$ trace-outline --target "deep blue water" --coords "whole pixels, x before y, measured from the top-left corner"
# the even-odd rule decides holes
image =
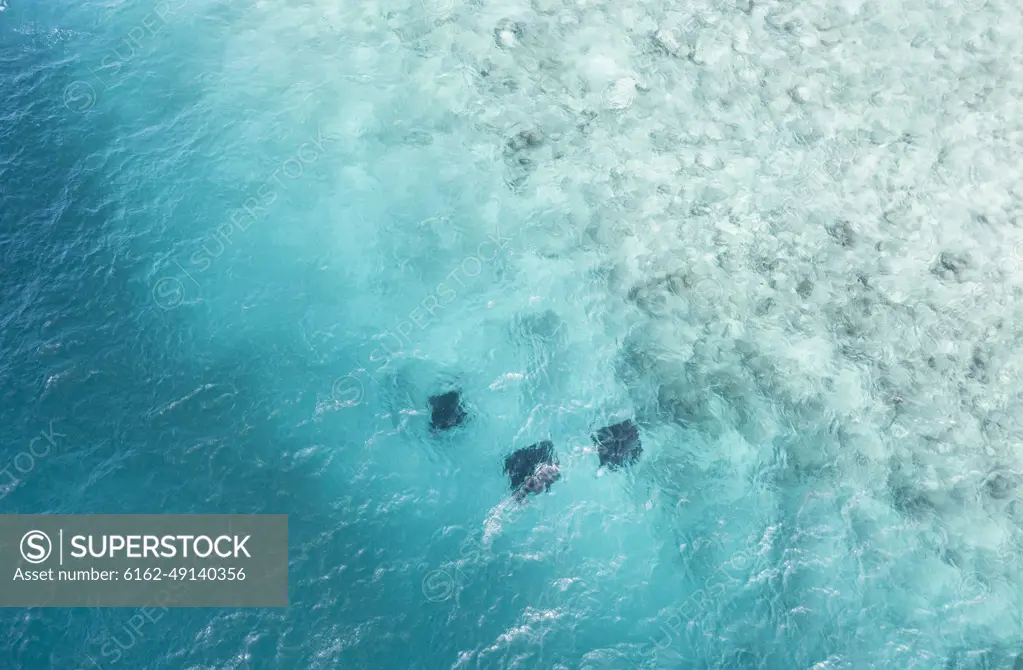
[[[766,171],[827,134],[837,106],[787,117],[777,101],[828,94],[852,106],[871,72],[839,72],[845,93],[808,78],[818,58],[856,61],[819,46],[834,34],[803,17],[782,30],[784,3],[749,12],[716,5],[684,10],[715,26],[745,26],[768,68],[753,103],[785,118],[742,134],[729,114],[761,116],[754,107],[717,107],[713,49],[686,60],[657,27],[675,19],[669,6],[535,3],[387,2],[369,5],[164,3],[31,3],[9,0],[0,18],[0,466],[3,513],[287,513],[290,527],[290,608],[161,610],[96,609],[4,611],[0,667],[11,668],[1017,668],[1022,661],[1016,484],[994,491],[990,472],[1016,474],[1011,398],[1018,397],[1009,335],[962,335],[969,351],[895,359],[931,295],[986,262],[939,259],[936,272],[894,273],[911,307],[899,312],[895,289],[878,299],[835,238],[870,261],[913,235],[852,212],[878,164],[846,158],[841,189],[819,171],[821,195],[797,207],[828,207],[839,192],[864,244],[815,209],[771,220],[791,183],[741,188],[746,159]],[[949,8],[919,4],[896,30],[945,50],[949,82],[1005,48],[995,4],[955,3],[956,29],[935,28]],[[556,444],[563,476],[547,494],[508,509],[503,456],[543,438]],[[640,463],[621,471],[599,470],[591,433],[625,417],[638,422],[644,449]],[[1003,63],[985,122],[1018,144],[1011,105],[1021,92],[1017,53]],[[429,431],[429,395],[460,387],[471,420],[441,435]],[[758,216],[730,220],[738,230],[770,231],[738,261],[725,250],[737,232],[707,210],[752,198]],[[903,95],[883,99],[904,112],[912,88],[945,86],[924,61],[905,64]],[[895,112],[860,124],[889,157],[903,151]],[[934,249],[975,238],[993,249],[1012,245],[976,235],[950,213]],[[915,122],[916,148],[958,134],[938,116]],[[1010,219],[1016,203],[1010,176],[990,182],[988,202]],[[54,437],[46,456],[15,461],[42,430]],[[991,413],[974,424],[942,417],[969,405]],[[852,27],[838,40],[871,48],[871,30]],[[852,6],[833,11],[887,26],[876,12]],[[897,154],[912,173],[921,148]],[[805,54],[782,59],[781,43]],[[988,310],[1012,316],[1015,302]],[[960,82],[961,99],[980,105]]]

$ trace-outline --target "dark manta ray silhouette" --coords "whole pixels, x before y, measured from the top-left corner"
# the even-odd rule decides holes
[[[468,416],[463,406],[459,391],[453,390],[442,394],[431,396],[429,400],[431,407],[431,428],[435,430],[445,430],[462,424]]]
[[[518,450],[505,458],[504,471],[509,477],[511,487],[514,491],[515,499],[523,503],[530,493],[541,493],[549,490],[552,484],[560,479],[560,471],[553,443],[546,440]]]
[[[630,419],[623,422],[602,428],[592,438],[597,447],[601,467],[606,466],[612,471],[633,464],[638,461],[642,452],[642,447],[637,426]]]

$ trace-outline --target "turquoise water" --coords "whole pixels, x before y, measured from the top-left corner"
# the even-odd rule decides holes
[[[0,14],[0,415],[4,429],[0,509],[7,513],[289,513],[291,606],[285,610],[7,610],[0,663],[9,668],[1018,668],[1023,662],[1021,396],[1023,75],[1018,8],[993,0],[820,3],[484,2],[399,0],[359,4],[169,1],[160,4],[7,2]],[[503,456],[546,438],[556,444],[563,478],[526,506],[509,505]],[[628,471],[600,472],[591,433],[630,416],[641,426],[643,459]],[[429,395],[460,386],[472,420],[440,436],[429,431]]]

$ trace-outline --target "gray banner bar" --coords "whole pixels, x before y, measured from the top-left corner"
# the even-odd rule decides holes
[[[288,603],[288,532],[286,515],[0,515],[0,607],[286,607]]]

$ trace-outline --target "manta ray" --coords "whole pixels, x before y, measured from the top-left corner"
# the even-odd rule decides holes
[[[638,461],[642,452],[642,447],[637,426],[628,419],[622,422],[602,428],[592,438],[597,447],[600,464],[600,467],[608,467],[611,471],[633,464]]]
[[[467,419],[467,414],[462,404],[460,392],[455,389],[442,394],[431,396],[429,400],[431,407],[431,428],[436,431],[449,429],[462,424]]]
[[[515,499],[524,502],[531,493],[539,494],[548,491],[553,484],[561,478],[560,470],[553,443],[547,440],[517,450],[505,458],[504,471],[508,476]]]

